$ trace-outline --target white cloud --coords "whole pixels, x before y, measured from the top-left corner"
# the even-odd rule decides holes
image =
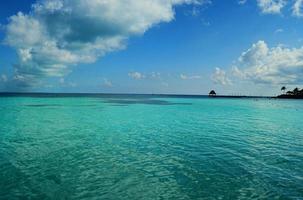
[[[160,79],[161,78],[161,74],[158,72],[152,72],[150,75],[151,78],[154,79]]]
[[[180,74],[180,78],[183,80],[190,80],[197,79],[201,79],[201,76],[197,75],[195,75],[189,76],[184,74]]]
[[[6,27],[6,34],[5,43],[18,51],[19,63],[14,66],[15,70],[15,81],[19,81],[23,86],[29,86],[39,79],[45,77],[54,76],[61,77],[72,71],[72,67],[80,63],[90,63],[94,62],[99,58],[110,52],[122,49],[126,47],[126,41],[129,37],[144,34],[147,30],[160,23],[173,21],[175,13],[173,7],[183,4],[194,4],[199,5],[203,4],[204,0],[146,0],[142,1],[134,0],[73,0],[40,0],[32,6],[32,10],[27,14],[21,12],[9,18],[9,23]]]
[[[186,80],[187,78],[187,76],[183,74],[180,74],[180,78],[183,80]]]
[[[231,85],[231,81],[227,76],[226,72],[223,70],[219,68],[215,68],[215,71],[211,78],[212,80],[215,84],[226,85]]]
[[[281,33],[284,32],[284,29],[280,28],[278,29],[275,30],[276,35],[277,33]]]
[[[113,85],[111,81],[106,78],[104,78],[103,81],[103,86],[108,87],[113,87]]]
[[[239,0],[238,3],[238,4],[242,5],[246,4],[247,0]]]
[[[0,82],[7,82],[8,80],[7,76],[5,74],[1,74],[0,78]]]
[[[161,80],[162,78],[161,73],[159,72],[142,73],[140,73],[142,72],[129,72],[128,75],[130,77],[133,79],[140,80],[144,79],[153,80]]]
[[[296,0],[294,5],[293,8],[293,15],[299,17],[303,17],[302,9],[303,5],[303,0]]]
[[[260,8],[262,12],[262,13],[267,14],[277,14],[281,13],[282,8],[284,8],[286,6],[287,2],[286,0],[257,0],[258,5]]]
[[[259,41],[246,51],[242,53],[237,64],[233,69],[233,73],[235,76],[245,80],[249,80],[256,83],[279,84],[295,84],[302,83],[303,79],[303,48],[287,48],[281,45],[276,46],[278,47],[269,48],[267,44],[263,41]]]
[[[292,15],[298,17],[303,17],[302,9],[303,7],[303,0],[257,0],[257,3],[261,10],[263,14],[280,14],[283,8],[289,4],[291,4],[292,8]],[[240,0],[239,4],[241,2],[242,0]],[[244,2],[246,0],[243,0]]]
[[[143,79],[156,80],[160,80],[161,78],[161,73],[157,72],[146,73],[136,72],[132,72],[128,73],[128,76],[132,78],[133,79],[139,80]]]
[[[137,80],[144,79],[146,76],[143,74],[139,72],[131,72],[127,74],[129,75],[128,76],[132,78]]]

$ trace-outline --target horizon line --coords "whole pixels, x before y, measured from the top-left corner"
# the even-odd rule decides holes
[[[195,96],[199,97],[200,96],[207,97],[210,95],[208,94],[186,94],[174,93],[176,94],[168,93],[114,93],[94,92],[0,92],[0,95],[6,94],[9,95],[34,95],[34,94],[41,95],[45,94],[46,95],[92,95],[142,95],[169,96]],[[243,98],[271,98],[276,96],[253,95],[229,95],[223,94],[221,95],[217,95],[214,97],[218,97]]]

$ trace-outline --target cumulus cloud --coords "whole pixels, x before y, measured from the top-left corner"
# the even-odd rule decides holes
[[[263,14],[280,14],[283,8],[289,4],[291,4],[292,8],[292,15],[298,17],[303,17],[302,9],[303,7],[303,0],[294,0],[290,1],[284,0],[257,0],[257,3]],[[242,0],[240,0],[239,4],[241,2]],[[244,2],[246,0],[243,0]]]
[[[201,76],[197,75],[195,75],[189,76],[184,74],[180,74],[180,78],[183,80],[190,80],[197,79],[201,79]]]
[[[238,4],[243,5],[247,3],[247,0],[239,0],[238,3]]]
[[[32,10],[27,14],[20,12],[9,18],[9,24],[5,27],[6,31],[5,43],[16,50],[20,61],[14,65],[15,76],[14,80],[25,86],[30,86],[40,79],[46,77],[61,77],[72,71],[73,67],[80,63],[92,63],[107,53],[125,48],[127,39],[132,36],[141,35],[153,26],[163,22],[171,22],[174,18],[174,7],[183,4],[192,4],[201,5],[204,0],[145,0],[143,1],[133,0],[50,0],[40,0],[32,6]]]
[[[137,80],[144,79],[146,76],[143,74],[139,72],[131,72],[127,74],[129,75],[128,76],[132,78]]]
[[[226,72],[223,70],[219,68],[215,68],[215,71],[211,78],[212,80],[215,84],[226,85],[231,85],[231,81],[227,76]]]
[[[276,34],[284,32],[284,29],[280,28],[278,29],[276,29],[275,32]]]
[[[158,72],[153,72],[150,74],[150,78],[153,79],[160,79],[161,78],[161,74]]]
[[[263,13],[268,14],[277,14],[281,13],[282,8],[284,8],[286,6],[287,2],[286,0],[257,0],[258,5]]]
[[[157,80],[161,79],[161,73],[157,72],[144,73],[138,72],[129,72],[131,73],[127,73],[129,74],[127,75],[133,79],[139,80],[143,79],[147,79],[152,80],[159,79]]]
[[[257,0],[257,3],[263,14],[280,14],[283,8],[287,6],[287,5],[291,5],[292,13],[293,16],[299,17],[303,17],[302,9],[303,5],[303,0],[280,0]],[[240,0],[239,4],[241,2],[242,0]],[[243,0],[244,2],[246,0]]]
[[[303,17],[302,9],[303,5],[303,0],[296,0],[294,5],[293,8],[293,15],[299,17]]]
[[[257,43],[253,44],[251,48],[244,52],[242,54],[239,58],[237,65],[233,69],[233,73],[235,76],[245,80],[249,80],[256,83],[277,84],[295,84],[302,83],[303,77],[303,48],[287,48],[281,45],[271,48],[263,41],[258,41]]]
[[[113,87],[113,83],[109,80],[106,78],[104,78],[103,81],[103,86],[108,87]]]

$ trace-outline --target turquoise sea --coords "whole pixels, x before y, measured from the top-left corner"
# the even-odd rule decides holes
[[[298,100],[254,99],[230,99],[187,96],[123,95],[43,95],[11,96],[1,95],[0,100],[0,199],[132,199],[244,199],[303,199],[303,101]]]

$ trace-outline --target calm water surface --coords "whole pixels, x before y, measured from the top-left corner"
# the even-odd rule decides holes
[[[205,199],[303,199],[303,101],[291,100],[256,99],[222,99],[144,96],[103,96],[51,98],[47,97],[0,97],[0,199]]]

